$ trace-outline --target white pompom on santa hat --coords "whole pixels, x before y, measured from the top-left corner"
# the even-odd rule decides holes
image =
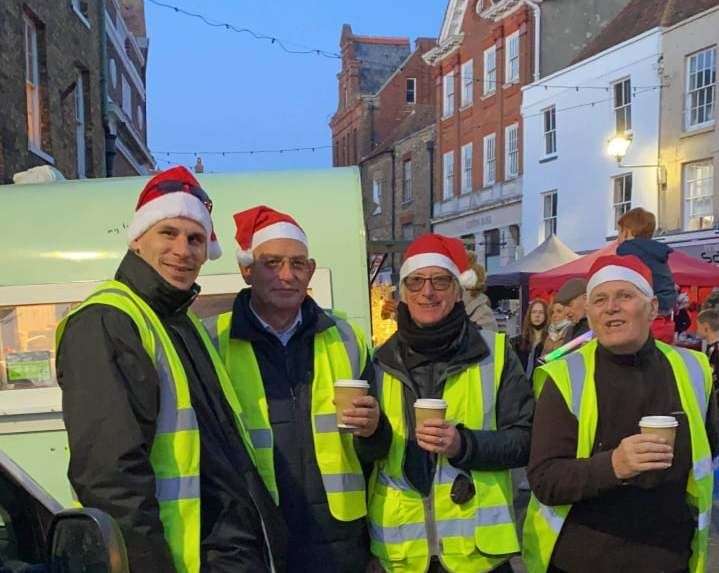
[[[253,250],[263,243],[275,239],[291,239],[296,240],[308,247],[308,241],[306,235],[298,223],[290,215],[282,213],[268,206],[261,205],[235,214],[236,233],[235,237],[238,243],[237,254],[238,263],[244,267],[251,265],[254,259]]]
[[[590,268],[586,292],[588,297],[594,288],[604,283],[614,281],[623,281],[631,283],[641,292],[648,297],[654,297],[651,269],[635,255],[606,255],[598,258]]]
[[[413,272],[426,267],[439,267],[448,270],[459,282],[463,288],[471,288],[477,283],[477,276],[474,270],[470,267],[468,254],[462,241],[456,238],[431,233],[422,235],[413,241],[405,251],[402,265],[400,269],[400,281]]]
[[[128,245],[161,220],[180,217],[195,221],[204,228],[208,241],[207,256],[211,261],[220,257],[222,252],[215,233],[211,216],[212,202],[195,177],[188,169],[182,166],[176,166],[159,173],[149,180],[139,197],[134,215],[128,229]]]

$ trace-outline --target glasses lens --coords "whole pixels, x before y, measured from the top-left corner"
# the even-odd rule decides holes
[[[405,278],[405,284],[406,288],[412,292],[417,292],[421,290],[425,282],[424,278],[420,276],[410,276]]]
[[[453,278],[449,275],[438,275],[431,278],[432,285],[435,290],[447,290],[451,286]]]

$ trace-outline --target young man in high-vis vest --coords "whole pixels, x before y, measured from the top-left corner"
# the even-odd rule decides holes
[[[200,291],[195,281],[205,260],[221,255],[211,220],[212,202],[191,173],[181,166],[158,174],[145,185],[128,231],[130,248],[119,267],[114,280],[103,284],[58,326],[58,344],[57,373],[63,392],[63,409],[70,447],[69,477],[80,504],[100,508],[114,517],[123,531],[132,572],[213,573],[283,571],[286,536],[282,520],[256,469],[249,435],[243,425],[239,401],[207,332],[189,307]]]
[[[520,551],[513,511],[512,488],[509,469],[527,464],[534,402],[531,389],[521,365],[503,334],[482,330],[468,319],[462,300],[462,286],[477,283],[462,241],[434,234],[420,236],[408,247],[400,271],[400,299],[398,310],[398,331],[375,354],[381,408],[393,428],[389,453],[378,461],[370,482],[368,515],[370,524],[371,548],[384,571],[403,573],[452,573],[511,572],[510,557]],[[434,416],[417,426],[414,405],[417,399],[443,399],[447,404],[446,416]]]
[[[717,450],[717,411],[711,388],[711,371],[704,354],[654,341],[650,329],[657,312],[650,269],[637,257],[612,255],[599,258],[590,269],[587,288],[589,324],[597,337],[580,349],[535,371],[533,384],[538,397],[528,475],[533,492],[525,521],[523,540],[524,560],[529,573],[590,571],[597,573],[628,571],[639,573],[701,573],[715,569],[707,561],[713,477],[712,457]],[[664,416],[677,421],[674,446],[666,438],[640,432],[640,420],[646,416]]]
[[[374,378],[363,332],[338,315],[322,310],[307,293],[316,263],[309,256],[307,235],[292,217],[263,205],[235,214],[238,263],[248,288],[238,293],[231,311],[207,322],[210,332],[215,331],[219,350],[244,409],[244,419],[254,445],[258,467],[267,486],[284,515],[289,531],[288,555],[289,571],[321,573],[364,573],[369,560],[366,521],[366,485],[362,465],[385,453],[389,443],[389,427],[372,395],[358,398],[346,412],[342,423],[357,428],[352,432],[338,430],[333,385],[337,379],[363,379],[373,386]]]

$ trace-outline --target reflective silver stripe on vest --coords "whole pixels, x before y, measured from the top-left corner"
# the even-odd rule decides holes
[[[712,460],[710,456],[701,459],[696,461],[693,465],[693,472],[695,480],[700,480],[705,477],[709,475],[713,472]]]
[[[360,363],[360,351],[352,326],[347,322],[336,317],[333,317],[349,358],[352,371],[353,378],[359,379],[362,373],[362,366]]]
[[[564,522],[564,518],[563,518],[555,512],[554,508],[537,502],[539,507],[539,512],[548,523],[553,531],[557,534],[559,534],[562,528]]]
[[[249,432],[252,443],[255,448],[271,448],[273,445],[273,437],[271,429],[266,429],[262,428],[260,429],[254,429],[248,430]]]
[[[383,544],[402,543],[408,541],[413,541],[426,539],[425,523],[407,524],[395,527],[383,527],[370,520],[369,525],[370,536],[375,540]]]
[[[365,482],[362,474],[348,474],[334,474],[322,475],[322,479],[325,491],[327,493],[356,492],[365,490]]]
[[[159,502],[183,499],[192,499],[200,497],[200,480],[199,476],[185,476],[187,477],[164,478],[156,480],[156,497]]]
[[[389,476],[383,472],[379,472],[377,478],[377,482],[389,488],[390,488],[402,491],[409,491],[413,489],[409,483],[404,477],[396,478]]]
[[[698,529],[701,530],[708,528],[710,524],[711,518],[711,510],[709,510],[704,512],[700,512],[698,516]]]
[[[706,417],[707,409],[707,400],[704,383],[704,373],[698,360],[691,352],[681,348],[674,347],[676,351],[680,354],[689,373],[689,378],[695,393],[702,417]]]
[[[216,316],[211,316],[202,320],[214,347],[219,351],[219,341],[217,325],[219,315],[214,315]]]
[[[472,479],[469,474],[458,469],[448,463],[438,463],[435,475],[434,484],[451,484],[460,475],[465,475],[471,479]]]
[[[476,527],[500,525],[513,523],[512,515],[508,506],[495,506],[493,507],[482,507],[477,509],[474,518],[462,519],[438,520],[436,523],[438,533],[440,538],[457,536],[464,537],[473,537]]]
[[[586,373],[586,369],[584,357],[580,352],[575,352],[567,355],[566,362],[568,367],[570,382],[572,393],[572,402],[571,406],[573,415],[579,419],[579,414]]]
[[[336,412],[331,414],[318,414],[314,416],[315,424],[315,428],[318,433],[323,433],[334,432],[338,431],[336,417]]]
[[[489,355],[482,360],[479,364],[481,376],[481,382],[483,401],[483,422],[482,429],[486,431],[494,430],[496,425],[495,412],[495,393],[494,388],[496,335],[492,332],[488,331],[487,336],[482,336],[489,350]]]

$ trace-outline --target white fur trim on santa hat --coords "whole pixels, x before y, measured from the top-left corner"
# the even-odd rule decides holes
[[[294,239],[308,246],[307,238],[304,232],[297,225],[287,222],[279,222],[267,226],[255,232],[252,237],[251,249],[253,250],[263,243],[275,239]]]
[[[410,257],[405,260],[400,269],[400,281],[402,281],[406,276],[415,271],[422,268],[434,266],[444,268],[448,270],[453,275],[458,279],[460,278],[460,273],[458,268],[454,262],[448,257],[439,253],[433,253],[429,252],[415,255]]]
[[[474,269],[470,268],[462,273],[459,277],[459,282],[462,287],[466,289],[474,289],[478,280],[478,276]]]
[[[208,242],[208,258],[212,260],[219,258],[221,254],[221,249],[218,242],[210,239],[213,230],[213,226],[210,214],[206,207],[199,199],[188,193],[178,191],[166,194],[151,200],[138,209],[135,213],[128,229],[128,244],[141,236],[150,228],[161,220],[179,217],[185,218],[195,221],[203,227],[206,233]]]
[[[247,267],[252,264],[254,259],[252,250],[245,250],[240,247],[236,248],[236,258],[238,262],[241,267]]]
[[[595,272],[588,281],[586,293],[589,296],[594,288],[606,282],[615,281],[625,281],[632,284],[645,295],[649,297],[654,297],[652,285],[646,280],[642,274],[628,267],[616,265],[608,265]]]

